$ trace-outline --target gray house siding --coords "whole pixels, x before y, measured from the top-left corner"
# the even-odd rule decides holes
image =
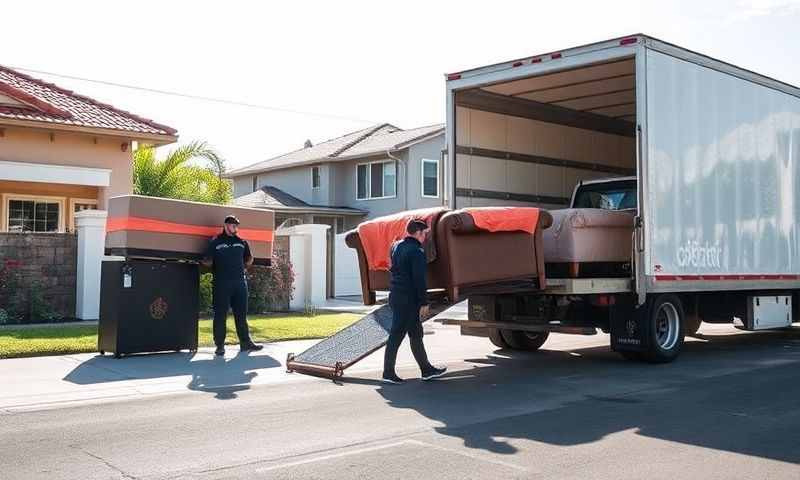
[[[313,203],[313,198],[311,174],[311,169],[307,166],[302,166],[258,174],[257,188],[267,185],[275,187],[288,193],[308,203]]]
[[[247,194],[253,192],[252,185],[252,174],[247,176],[242,176],[233,178],[233,197],[236,198]]]
[[[443,136],[439,136],[412,146],[408,149],[409,155],[409,204],[408,208],[413,209],[434,207],[442,205],[441,178],[443,174],[441,160],[441,152],[444,147],[444,140]],[[438,198],[423,197],[422,192],[422,159],[436,160],[439,164],[439,194]]]
[[[314,205],[320,205],[331,206],[335,205],[332,196],[333,178],[331,165],[328,163],[315,166],[319,168],[320,174],[320,187],[311,189],[311,199],[310,203]],[[308,166],[306,167],[299,167],[299,169],[305,168],[307,173],[309,186],[311,186],[312,176],[312,166]],[[286,190],[288,192],[292,191]]]

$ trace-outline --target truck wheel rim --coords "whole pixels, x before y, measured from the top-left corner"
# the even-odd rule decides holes
[[[664,303],[659,308],[656,315],[656,320],[655,324],[657,341],[660,347],[665,350],[671,350],[677,342],[678,338],[678,332],[679,326],[678,313],[674,305],[670,303]]]

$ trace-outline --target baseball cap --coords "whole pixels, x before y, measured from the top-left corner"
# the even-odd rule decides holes
[[[227,215],[224,220],[225,225],[226,224],[236,224],[236,225],[240,224],[240,222],[238,218],[234,215]]]

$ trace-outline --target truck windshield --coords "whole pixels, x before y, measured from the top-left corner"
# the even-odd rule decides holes
[[[637,195],[635,182],[610,182],[596,184],[582,185],[578,190],[573,203],[572,208],[593,208],[609,210],[616,210],[635,209],[637,206]]]

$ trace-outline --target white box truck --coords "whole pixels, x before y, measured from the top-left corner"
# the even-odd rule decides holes
[[[702,322],[731,322],[745,330],[790,327],[796,313],[800,275],[800,88],[644,35],[640,34],[450,74],[446,78],[445,202],[452,208],[497,205],[534,205],[556,212],[565,207],[623,208],[614,200],[628,181],[626,209],[631,213],[629,260],[616,270],[599,261],[582,271],[578,262],[563,271],[549,264],[546,288],[538,293],[471,296],[467,321],[460,322],[464,334],[489,336],[497,346],[537,349],[550,332],[583,333],[610,332],[612,348],[627,357],[659,362],[672,361],[680,352],[685,334],[693,334]],[[602,228],[577,248],[589,249],[604,242]],[[591,199],[587,205],[575,205],[578,197]]]

